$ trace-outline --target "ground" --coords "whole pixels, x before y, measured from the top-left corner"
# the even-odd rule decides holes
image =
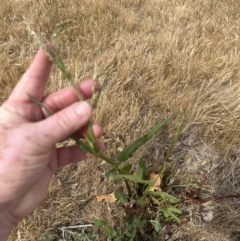
[[[112,155],[164,118],[171,116],[171,120],[166,129],[137,153],[137,157],[143,156],[153,166],[160,165],[164,152],[167,148],[183,115],[187,116],[182,136],[173,153],[185,153],[185,157],[176,165],[176,173],[180,182],[202,182],[201,193],[202,198],[229,197],[206,201],[201,208],[197,203],[184,203],[182,209],[188,221],[182,225],[163,228],[158,240],[221,241],[234,241],[240,239],[240,212],[238,195],[240,191],[239,175],[240,171],[240,83],[239,53],[240,49],[240,2],[232,0],[121,0],[85,0],[81,1],[71,0],[31,0],[27,1],[15,0],[10,1],[4,0],[0,2],[0,100],[2,104],[30,63],[39,46],[27,30],[28,26],[39,34],[44,41],[49,39],[57,23],[63,20],[72,19],[72,23],[65,31],[61,39],[63,46],[63,56],[75,80],[81,81],[92,77],[95,61],[98,65],[100,83],[107,75],[108,81],[103,89],[98,108],[93,118],[104,127],[103,139],[106,143],[106,153]],[[93,196],[114,190],[115,183],[105,178],[104,173],[110,169],[108,165],[96,159],[89,160],[63,168],[57,172],[50,186],[48,196],[42,205],[30,216],[23,220],[13,232],[9,240],[36,240],[39,230],[51,240],[62,240],[61,228],[83,224],[92,224],[95,217],[102,218],[114,226],[123,224],[124,213],[120,205],[96,202]],[[57,90],[68,85],[55,66],[49,81],[47,92]],[[99,232],[94,240],[105,240],[103,233]],[[89,232],[98,232],[94,226],[89,228]]]

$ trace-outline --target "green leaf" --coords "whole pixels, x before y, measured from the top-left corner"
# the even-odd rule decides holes
[[[99,227],[106,227],[107,226],[107,222],[101,219],[96,218],[92,221]]]
[[[158,220],[149,220],[152,225],[157,233],[158,232],[159,232],[161,228],[160,224]]]
[[[173,206],[172,206],[167,209],[173,213],[181,214],[182,212],[177,208]]]
[[[175,134],[174,138],[166,155],[163,162],[164,162],[164,163],[168,161],[169,158],[172,153],[173,149],[174,149],[175,145],[180,138],[182,134],[183,129],[183,125],[186,119],[186,116],[185,116],[183,117],[182,117],[180,122],[177,128],[177,130]]]
[[[99,153],[99,149],[97,143],[96,138],[93,132],[92,125],[92,124],[90,121],[88,124],[88,129],[86,137],[85,136],[87,143],[88,141],[88,145],[91,146],[92,150],[92,153],[96,154]]]
[[[170,200],[171,203],[178,203],[180,200],[174,196],[171,195],[165,192],[159,191],[158,191],[151,192],[151,195],[156,196],[160,196],[161,198],[166,200],[166,199]]]
[[[173,213],[169,210],[166,210],[166,213],[174,220],[179,223],[181,222],[180,218],[179,218]]]
[[[169,215],[167,211],[165,210],[159,209],[163,212],[165,219],[168,219],[170,215]]]
[[[143,171],[139,166],[133,174],[133,176],[137,177],[138,179],[142,179],[143,177]]]
[[[150,202],[150,198],[148,197],[144,197],[136,200],[136,204],[140,206],[147,206]]]
[[[129,174],[132,168],[132,164],[128,163],[124,163],[124,165],[120,166],[119,169],[120,169],[122,174]]]
[[[123,162],[132,157],[135,152],[149,140],[164,126],[165,126],[170,119],[171,118],[168,118],[160,123],[154,127],[147,133],[142,137],[136,140],[117,155],[117,159],[121,162]]]
[[[115,230],[111,227],[109,227],[106,231],[107,236],[108,238],[112,238],[116,237],[117,234]]]
[[[107,83],[109,76],[108,74],[103,80],[101,86],[100,90],[97,91],[97,93],[93,93],[92,101],[92,105],[93,109],[97,108],[97,105],[100,98],[101,94]],[[98,83],[97,79],[98,73],[97,75],[98,70],[97,72],[97,66],[95,63],[94,68],[94,74],[93,79],[96,85],[96,83]]]
[[[43,234],[41,230],[38,230],[36,234],[38,239],[42,241],[51,241],[49,237],[47,237],[44,233]]]
[[[114,194],[118,201],[119,201],[123,204],[125,204],[128,200],[128,196],[119,190],[117,190],[119,189],[115,190]]]
[[[123,179],[124,178],[134,182],[137,183],[149,184],[153,182],[152,181],[144,180],[141,179],[135,176],[131,175],[121,174],[117,174],[112,172],[108,172],[107,171],[106,176],[115,180]]]
[[[148,170],[144,160],[142,159],[139,160],[139,165],[141,168],[144,174],[144,175],[148,175]]]
[[[92,151],[90,147],[82,141],[78,139],[75,135],[71,135],[70,137],[74,140],[79,147],[86,153],[92,153]]]
[[[109,178],[116,179],[114,177],[118,176],[119,174],[116,173],[111,171],[109,171],[105,173],[105,176]]]

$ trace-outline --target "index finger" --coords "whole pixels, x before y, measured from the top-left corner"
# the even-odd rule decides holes
[[[43,96],[46,84],[47,81],[50,74],[52,64],[42,49],[40,50],[39,50],[32,63],[21,79],[17,84],[14,89],[7,101],[16,102],[29,102],[29,98],[27,94],[29,94],[37,98],[37,99],[41,99]]]
[[[42,102],[49,109],[54,113],[60,110],[65,108],[79,100],[78,99],[74,89],[70,86],[56,92],[52,93],[49,94],[43,97]],[[88,80],[83,82],[76,84],[77,89],[79,90],[85,100],[86,99],[91,98],[94,93],[95,92],[96,92],[100,89],[100,85],[93,80]],[[45,111],[44,110],[44,115],[46,115]]]

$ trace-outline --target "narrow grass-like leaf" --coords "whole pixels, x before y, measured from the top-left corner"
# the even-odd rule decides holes
[[[117,188],[114,193],[114,194],[118,201],[119,201],[123,204],[125,204],[128,200],[128,196],[119,190]]]
[[[75,135],[71,135],[70,138],[74,140],[79,147],[86,153],[92,153],[92,152],[91,148],[82,141],[78,139]]]
[[[182,212],[177,208],[173,206],[169,207],[168,210],[169,210],[173,213],[181,214]]]
[[[31,100],[44,109],[48,115],[49,116],[51,116],[53,114],[43,103],[33,96],[29,94],[27,94]]]
[[[159,201],[159,200],[155,198],[154,198],[151,194],[150,197],[154,204],[159,206],[160,207],[164,205]]]
[[[159,196],[163,199],[167,199],[171,202],[174,203],[178,203],[180,200],[177,198],[165,192],[159,191],[153,191],[155,192],[151,192],[151,195],[155,196]]]
[[[97,143],[96,138],[93,131],[92,126],[92,124],[90,120],[88,124],[88,129],[87,133],[86,140],[88,140],[88,144],[92,146],[92,151],[97,154],[100,151],[98,146]]]
[[[154,127],[147,133],[142,137],[136,140],[130,145],[127,147],[121,152],[117,155],[117,159],[121,162],[123,162],[132,157],[135,152],[148,141],[164,126],[165,126],[170,119],[171,118],[168,118],[160,123]]]
[[[168,209],[167,211],[166,209],[167,214],[170,216],[171,216],[172,219],[179,223],[181,222],[180,218],[179,218],[173,213]]]
[[[149,221],[152,225],[154,228],[156,232],[159,232],[161,228],[160,223],[158,220],[149,220]]]
[[[105,86],[107,82],[108,76],[106,76],[103,81],[103,83],[100,89],[95,95],[94,93],[92,100],[93,100],[92,102],[92,106],[94,110],[96,108],[101,95],[102,91]],[[95,83],[98,83],[97,80],[94,79]],[[95,93],[95,90],[92,92]]]
[[[182,134],[183,128],[184,123],[186,119],[186,116],[182,117],[180,122],[177,128],[177,130],[175,134],[174,138],[169,149],[168,150],[168,151],[164,159],[164,163],[168,161],[169,158],[172,153],[173,148],[174,150],[175,145],[180,138]]]

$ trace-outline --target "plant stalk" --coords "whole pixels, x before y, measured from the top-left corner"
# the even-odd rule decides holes
[[[115,162],[108,157],[101,153],[97,153],[96,155],[95,153],[95,156],[100,158],[109,164],[113,167],[114,167],[114,169],[118,171],[118,167]]]

